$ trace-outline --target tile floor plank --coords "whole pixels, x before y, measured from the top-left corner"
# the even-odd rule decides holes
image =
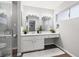
[[[50,57],[60,55],[65,54],[63,51],[58,48],[54,48],[50,49],[41,51],[34,52],[26,53],[23,54],[23,57]]]

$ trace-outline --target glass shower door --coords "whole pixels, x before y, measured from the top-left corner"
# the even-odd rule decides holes
[[[3,1],[5,2],[0,1],[0,56],[11,56],[12,54],[12,31],[11,27],[12,25],[11,26],[12,14],[12,2],[6,1],[7,2]]]

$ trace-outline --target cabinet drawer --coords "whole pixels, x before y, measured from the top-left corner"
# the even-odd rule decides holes
[[[40,36],[36,36],[35,35],[34,40],[40,40],[44,37]]]
[[[22,41],[25,40],[23,41],[28,40],[32,40],[32,38],[30,37],[21,37],[21,41]]]
[[[49,35],[43,35],[44,38],[49,38]]]
[[[59,35],[48,35],[48,38],[54,38],[59,37]]]

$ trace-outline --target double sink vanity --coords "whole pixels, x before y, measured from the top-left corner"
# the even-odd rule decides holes
[[[35,34],[21,34],[21,52],[26,52],[31,51],[44,49],[45,45],[45,38],[51,38],[52,38],[52,41],[54,37],[55,38],[59,38],[59,33],[38,33],[40,34],[37,33]],[[48,40],[49,40],[50,39],[48,39]]]

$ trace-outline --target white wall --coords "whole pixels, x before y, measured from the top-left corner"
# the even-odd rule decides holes
[[[79,57],[79,51],[78,53],[79,49],[79,18],[75,18],[77,19],[72,19],[64,21],[63,20],[60,24],[60,28],[59,28],[61,39],[63,46],[63,48],[67,50],[74,55]]]
[[[38,21],[39,19],[40,21],[42,16],[46,16],[51,17],[51,20],[49,24],[51,24],[49,25],[53,27],[54,27],[53,23],[53,17],[54,11],[49,9],[41,8],[28,6],[22,6],[21,10],[22,8],[22,25],[26,25],[24,24],[24,20],[26,20],[26,16],[29,15],[35,15],[39,17]],[[41,20],[39,23],[40,24],[42,24]],[[52,26],[52,25],[53,25],[53,26]]]
[[[78,52],[79,51],[79,18],[69,19],[69,20],[65,20],[60,22],[59,32],[60,32],[60,39],[56,40],[55,43],[57,45],[68,51],[68,52],[70,52],[72,55],[77,56],[79,57],[79,52]],[[72,3],[72,5],[71,5],[71,3],[70,4],[68,3],[68,4],[66,4],[67,5],[67,7],[65,7],[65,5],[64,6],[65,8],[69,8],[71,6],[76,3]],[[61,6],[62,9],[61,10],[63,10],[63,7]],[[68,5],[69,5],[69,6]]]

